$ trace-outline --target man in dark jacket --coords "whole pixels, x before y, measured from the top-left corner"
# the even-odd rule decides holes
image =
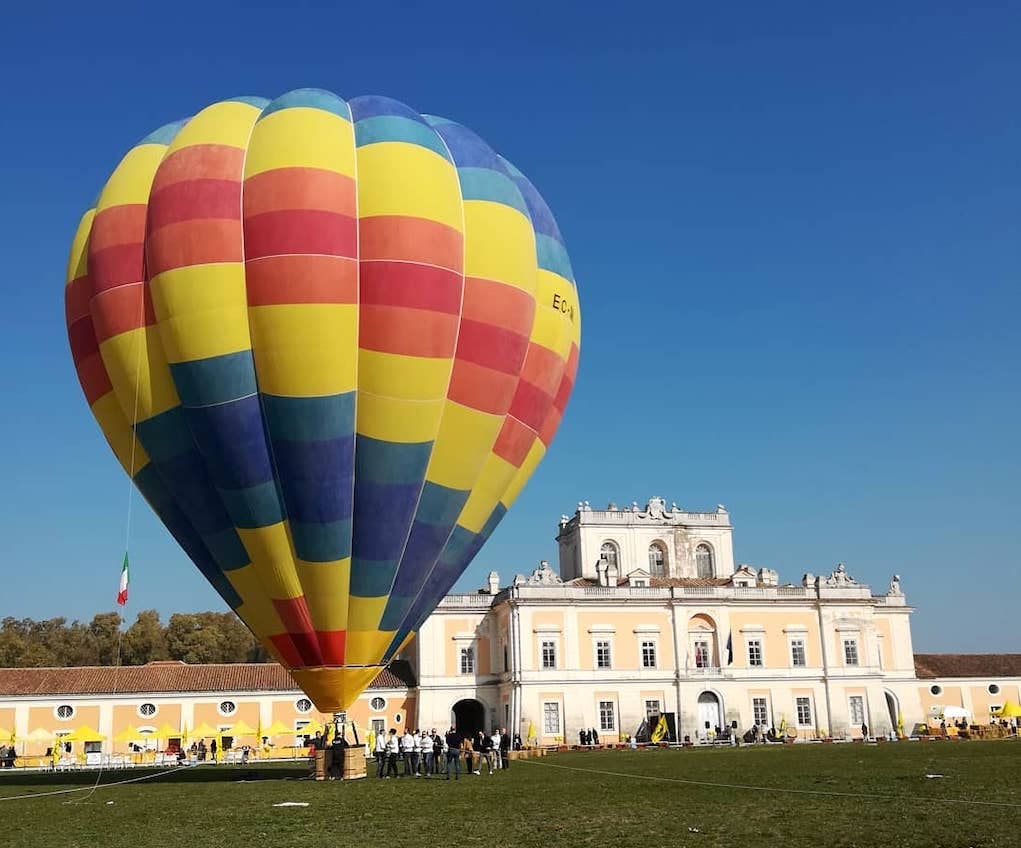
[[[447,748],[446,761],[446,780],[450,779],[451,764],[453,763],[455,770],[455,780],[459,780],[460,768],[460,752],[461,738],[453,725],[445,735],[445,740]]]

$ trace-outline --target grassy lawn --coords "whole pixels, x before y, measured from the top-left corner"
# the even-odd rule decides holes
[[[991,742],[772,747],[675,751],[663,750],[573,753],[520,762],[493,776],[462,775],[460,782],[431,779],[316,783],[306,779],[303,766],[201,767],[178,770],[150,781],[74,794],[0,803],[5,844],[22,848],[59,846],[95,848],[201,846],[303,846],[435,845],[580,846],[658,848],[678,846],[833,848],[856,846],[942,848],[1021,845],[1021,743]],[[95,774],[0,774],[0,797],[95,783]],[[142,770],[104,772],[104,783],[141,776]],[[876,798],[784,793],[778,789],[880,796]],[[274,808],[274,802],[308,801],[308,808]],[[1012,806],[947,803],[940,799],[999,802]],[[720,784],[708,787],[678,780]],[[730,788],[722,784],[771,789]]]

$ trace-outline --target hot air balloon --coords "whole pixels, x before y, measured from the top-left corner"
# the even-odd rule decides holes
[[[177,542],[225,601],[323,712],[343,712],[417,630],[491,535],[545,454],[565,410],[579,364],[580,318],[578,297],[564,241],[549,208],[530,181],[468,128],[377,95],[345,100],[327,91],[303,88],[270,101],[246,96],[215,103],[188,119],[160,127],[127,152],[78,226],[71,249],[65,293],[69,345],[86,401],[123,469]]]

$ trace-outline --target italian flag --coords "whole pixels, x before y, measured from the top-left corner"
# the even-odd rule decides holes
[[[128,598],[129,566],[128,553],[126,552],[123,562],[117,599],[118,605],[126,605]]]

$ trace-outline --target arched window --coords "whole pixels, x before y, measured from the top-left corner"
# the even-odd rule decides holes
[[[666,577],[666,551],[660,543],[653,543],[649,548],[648,554],[649,558],[649,568],[650,574],[654,577]]]
[[[712,550],[709,545],[705,543],[701,543],[696,548],[695,554],[697,575],[700,578],[713,578],[715,574]]]
[[[600,554],[600,560],[609,565],[618,565],[618,551],[616,545],[611,541],[606,541],[601,545]]]

